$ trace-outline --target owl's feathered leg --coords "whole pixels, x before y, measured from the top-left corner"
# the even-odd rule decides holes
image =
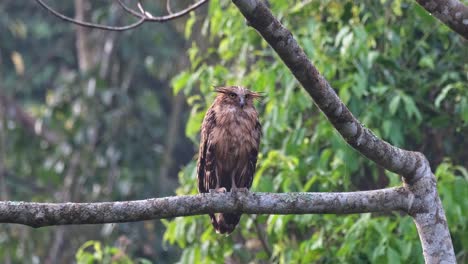
[[[249,191],[248,188],[242,187],[237,187],[236,180],[236,176],[235,178],[236,173],[234,171],[231,176],[231,192],[247,192]]]
[[[215,169],[216,177],[216,185],[215,189],[209,189],[209,193],[226,193],[227,191],[225,187],[220,187],[221,180],[220,178],[220,174],[218,172],[217,166]]]
[[[249,189],[245,187],[236,188],[238,187],[234,188],[231,188],[231,192],[249,192]]]

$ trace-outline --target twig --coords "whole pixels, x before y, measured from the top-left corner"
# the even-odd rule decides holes
[[[151,18],[154,16],[152,14],[148,12],[144,9],[142,4],[141,1],[138,1],[137,6],[142,14],[146,17]]]
[[[135,28],[139,26],[144,23],[146,19],[144,17],[132,24],[126,26],[118,27],[109,26],[92,23],[77,20],[70,17],[64,15],[53,9],[42,1],[43,0],[36,0],[39,4],[54,15],[65,21],[70,22],[77,25],[98,29],[116,31],[123,31]]]
[[[123,0],[118,0],[119,5],[127,12],[132,15],[138,18],[145,18],[143,17],[145,16],[140,13],[130,8],[121,1]]]
[[[163,16],[154,16],[143,8],[140,2],[138,2],[138,6],[141,12],[137,12],[126,5],[120,0],[117,0],[119,5],[128,13],[140,19],[132,24],[124,26],[118,26],[116,27],[82,21],[66,16],[57,11],[48,5],[42,0],[36,0],[41,6],[50,12],[54,15],[63,20],[80,26],[104,30],[115,31],[124,31],[135,28],[141,25],[146,22],[157,22],[161,23],[176,19],[185,15],[190,12],[195,10],[204,4],[208,2],[208,0],[201,0],[178,12]]]
[[[166,3],[166,9],[169,14],[172,14],[173,13],[171,9],[170,2],[172,0],[167,0]]]

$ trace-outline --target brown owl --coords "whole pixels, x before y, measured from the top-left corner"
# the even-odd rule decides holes
[[[253,178],[255,172],[259,145],[262,134],[257,112],[253,104],[254,100],[259,98],[260,94],[238,86],[216,87],[217,96],[214,102],[205,115],[201,129],[201,139],[197,166],[198,182],[198,189],[200,193],[206,193],[212,191],[218,192],[235,191],[240,189],[247,190],[251,187]],[[232,213],[209,214],[216,232],[223,234],[230,234],[239,222],[242,214]]]

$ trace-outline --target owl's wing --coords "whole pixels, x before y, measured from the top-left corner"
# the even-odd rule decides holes
[[[261,125],[257,119],[256,124],[254,130],[251,135],[254,137],[255,146],[254,146],[249,154],[247,167],[246,170],[245,175],[242,175],[239,180],[238,178],[236,181],[238,187],[243,187],[250,188],[252,184],[254,176],[256,170],[256,166],[258,153],[260,141],[262,134],[262,130]]]
[[[210,135],[213,129],[216,124],[216,119],[214,110],[211,107],[206,114],[202,124],[201,134],[201,138],[199,150],[199,156],[198,158],[197,169],[198,189],[200,193],[207,193],[210,189],[214,189],[216,186],[216,173],[215,169],[216,163],[215,151],[215,146],[210,139]]]

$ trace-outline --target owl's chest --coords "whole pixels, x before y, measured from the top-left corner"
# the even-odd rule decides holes
[[[241,157],[246,157],[251,152],[252,148],[256,147],[254,142],[252,140],[252,136],[251,134],[255,124],[247,118],[240,116],[234,117],[224,120],[224,123],[216,127],[213,132],[213,143],[215,143],[215,149],[217,160],[230,161],[234,162]]]

